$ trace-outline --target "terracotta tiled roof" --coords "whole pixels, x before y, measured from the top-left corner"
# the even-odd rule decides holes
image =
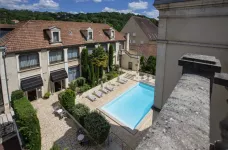
[[[156,54],[157,50],[157,45],[155,44],[144,44],[140,45],[132,44],[130,45],[130,49],[132,52],[133,54],[135,50],[135,54],[136,54],[138,50],[138,54],[140,55],[143,55],[144,57],[148,57],[152,55],[152,56],[156,56],[157,52]]]
[[[96,43],[108,42],[125,40],[124,36],[123,34],[118,32],[117,30],[115,33],[115,40],[110,40],[108,36],[104,33],[103,29],[111,28],[110,27],[110,26],[106,24],[93,23],[77,22],[52,21],[35,20],[29,21],[17,24],[17,27],[11,32],[10,32],[3,37],[0,41],[0,46],[5,46],[7,47],[7,51],[8,53],[12,52],[27,51],[27,50],[42,49],[62,46],[77,45],[77,44]],[[62,43],[60,44],[50,44],[49,42],[49,38],[45,31],[45,29],[49,29],[47,28],[52,27],[54,26],[61,29],[61,37]],[[93,41],[86,41],[84,37],[81,34],[80,30],[85,28],[89,28],[89,27],[93,29]]]
[[[12,24],[0,24],[0,29],[4,28],[5,29],[11,29],[15,28],[16,25]]]

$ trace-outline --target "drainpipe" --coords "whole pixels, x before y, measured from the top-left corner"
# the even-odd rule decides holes
[[[0,47],[0,50],[2,50],[2,54],[4,69],[5,75],[6,85],[8,100],[9,106],[9,110],[11,107],[10,100],[11,102],[10,98],[8,84],[8,79],[6,69],[6,61],[5,63],[6,52],[7,48],[5,47]]]

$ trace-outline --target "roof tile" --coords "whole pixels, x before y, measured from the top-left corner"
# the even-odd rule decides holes
[[[5,46],[7,47],[7,51],[8,53],[13,52],[25,51],[30,50],[57,47],[57,46],[49,43],[49,38],[44,30],[54,26],[61,29],[61,34],[62,46],[74,45],[90,43],[112,42],[114,40],[110,40],[108,36],[104,33],[103,29],[111,28],[110,27],[110,26],[106,24],[93,23],[77,22],[55,21],[33,20],[29,20],[31,21],[24,22],[19,25],[11,32],[10,32],[0,39],[0,46]],[[87,28],[90,27],[93,29],[94,38],[93,41],[86,41],[82,35],[81,36],[80,30],[83,28]],[[116,31],[115,34],[115,41],[120,41],[125,39],[123,34]]]

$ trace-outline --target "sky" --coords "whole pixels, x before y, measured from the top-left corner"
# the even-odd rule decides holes
[[[156,20],[158,16],[158,12],[153,6],[153,4],[154,0],[0,0],[0,8],[15,9],[27,9],[35,11],[43,11],[58,12],[60,11],[72,13],[80,13],[101,12],[112,12],[131,13],[144,15],[151,18],[156,18]]]

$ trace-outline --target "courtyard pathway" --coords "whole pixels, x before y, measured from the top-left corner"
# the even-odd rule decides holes
[[[92,150],[92,148],[84,147],[80,146],[80,145],[77,141],[76,137],[76,133],[77,129],[76,125],[71,119],[67,118],[60,119],[56,116],[53,114],[55,105],[56,105],[58,100],[57,95],[58,94],[53,94],[50,98],[46,100],[40,99],[32,102],[32,104],[37,111],[37,115],[40,123],[41,130],[42,146],[42,150],[50,150],[54,143],[60,146],[62,148],[60,149],[68,148],[68,150]]]

